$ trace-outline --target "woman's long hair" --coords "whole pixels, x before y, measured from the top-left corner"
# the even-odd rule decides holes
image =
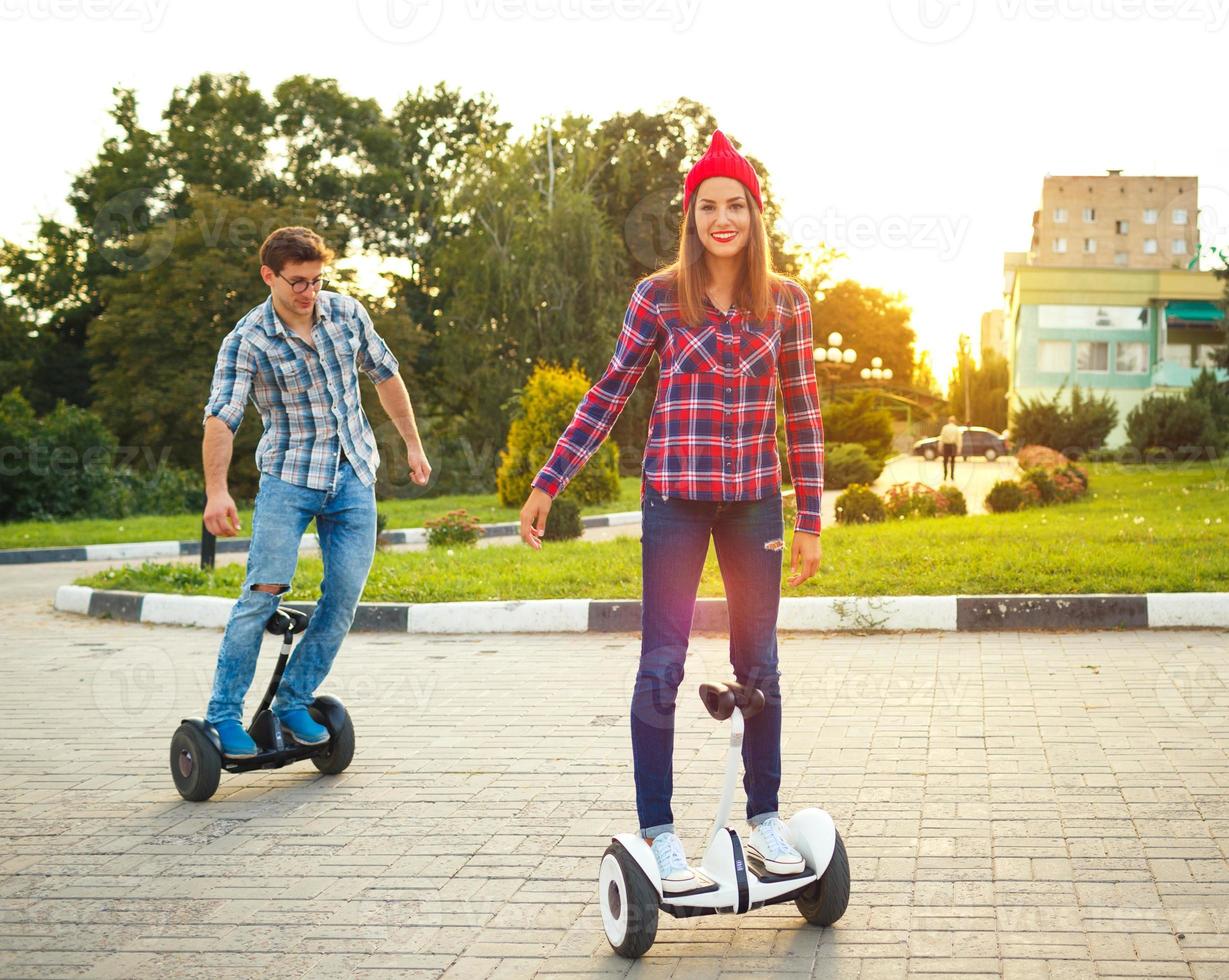
[[[695,210],[699,194],[693,193],[680,227],[679,247],[676,260],[646,277],[661,280],[675,288],[682,316],[687,325],[700,326],[707,318],[703,305],[708,283],[708,269],[704,259],[706,250],[699,237],[695,220]],[[744,188],[745,200],[750,211],[749,238],[741,253],[743,264],[736,288],[735,301],[738,306],[749,309],[757,319],[768,319],[773,307],[775,287],[784,280],[774,270],[762,214],[749,192]]]

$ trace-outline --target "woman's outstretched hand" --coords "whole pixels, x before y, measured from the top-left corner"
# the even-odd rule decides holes
[[[520,536],[523,542],[536,550],[542,549],[541,538],[545,530],[547,518],[552,505],[552,497],[541,489],[533,488],[520,513]]]
[[[814,575],[820,567],[822,555],[819,535],[806,532],[796,531],[793,538],[790,567],[792,573],[787,581],[790,586],[798,586]]]

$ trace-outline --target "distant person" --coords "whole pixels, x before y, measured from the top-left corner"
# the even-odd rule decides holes
[[[961,450],[963,441],[962,430],[958,424],[955,416],[949,416],[948,422],[943,427],[940,433],[939,440],[943,466],[943,480],[954,479],[954,469],[956,457]]]

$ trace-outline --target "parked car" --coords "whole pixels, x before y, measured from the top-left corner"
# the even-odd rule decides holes
[[[971,456],[982,456],[988,461],[993,461],[1000,456],[1010,454],[1011,446],[999,433],[985,427],[967,426],[962,428],[961,456],[966,461]],[[936,459],[940,454],[938,436],[919,440],[913,444],[912,454],[922,456],[928,460]]]

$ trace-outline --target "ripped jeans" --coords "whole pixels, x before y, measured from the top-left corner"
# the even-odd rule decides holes
[[[294,485],[262,472],[255,508],[244,589],[231,613],[222,640],[206,720],[212,723],[230,719],[241,720],[244,697],[251,685],[267,622],[280,603],[280,594],[288,589],[297,565],[301,536],[315,517],[324,566],[321,596],[306,630],[291,657],[272,706],[278,714],[309,704],[329,671],[340,646],[350,628],[371,567],[376,541],[376,514],[374,488],[364,485],[347,461],[342,460],[333,491],[321,491]],[[259,584],[279,587],[277,594],[252,588]]]
[[[682,680],[698,586],[712,536],[724,584],[730,623],[730,658],[737,681],[763,690],[767,702],[763,711],[746,723],[742,753],[748,818],[754,824],[777,814],[780,780],[781,701],[776,630],[781,584],[783,544],[782,500],[779,492],[757,501],[723,503],[664,498],[647,484],[644,489],[642,549],[643,577],[641,655],[631,705],[631,731],[638,817],[643,837],[674,831],[672,813],[674,720],[677,691]]]

